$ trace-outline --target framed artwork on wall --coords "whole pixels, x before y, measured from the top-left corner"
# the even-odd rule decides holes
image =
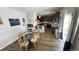
[[[1,17],[0,18],[0,24],[3,24]]]
[[[16,18],[9,18],[10,26],[15,26],[20,25],[20,20]]]

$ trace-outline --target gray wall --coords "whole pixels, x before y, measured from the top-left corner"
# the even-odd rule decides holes
[[[74,41],[72,50],[77,51],[79,51],[79,25],[78,23],[78,28],[76,33],[75,40]]]
[[[77,8],[76,13],[77,14],[76,17],[78,19],[75,20],[73,30],[74,28],[72,35],[73,33],[72,38],[72,42],[71,40],[72,46],[72,48],[70,49],[74,50],[79,51],[79,8]]]

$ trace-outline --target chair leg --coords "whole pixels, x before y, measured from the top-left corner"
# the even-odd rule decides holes
[[[21,52],[21,48],[20,46],[20,50]]]
[[[34,45],[35,49],[37,47],[35,42]]]
[[[27,51],[27,47],[25,47],[25,51]]]
[[[27,47],[20,47],[20,51],[27,51]]]
[[[38,42],[36,42],[36,46],[38,47]]]

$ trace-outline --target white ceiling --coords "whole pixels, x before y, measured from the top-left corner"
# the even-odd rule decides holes
[[[9,7],[20,11],[22,11],[27,13],[30,12],[38,12],[36,13],[41,12],[49,10],[54,10],[58,8],[56,7]]]

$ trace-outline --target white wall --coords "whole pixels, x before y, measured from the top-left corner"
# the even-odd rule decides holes
[[[6,7],[2,8],[0,6],[0,17],[2,18],[3,24],[0,24],[0,50],[8,45],[16,40],[17,40],[18,36],[17,37],[18,32],[25,30],[26,26],[25,28],[22,23],[22,18],[25,18],[27,21],[26,16],[27,15],[23,12],[18,11],[10,8],[4,8]],[[21,23],[21,25],[11,27],[8,19],[10,18],[19,18]]]
[[[30,12],[32,13],[27,13],[27,19],[28,23],[33,24],[35,26],[37,24],[37,20],[36,22],[35,20],[37,16],[37,13],[35,12]]]
[[[69,41],[71,33],[71,29],[69,29],[73,27],[69,25],[71,25],[72,17],[73,9],[71,8],[66,8],[64,9],[63,10],[63,40],[65,41]]]
[[[33,13],[27,13],[27,20],[29,23],[33,23]]]

